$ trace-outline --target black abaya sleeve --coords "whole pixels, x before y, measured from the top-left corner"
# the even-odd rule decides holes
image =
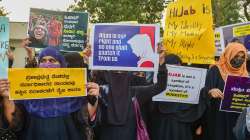
[[[208,91],[213,88],[219,88],[220,90],[222,78],[220,74],[219,70],[217,66],[213,66],[213,67],[209,69],[206,77],[205,88],[207,88]],[[224,85],[223,83],[223,85],[222,88]]]
[[[157,76],[158,80],[156,84],[154,84],[146,86],[136,86],[132,87],[132,92],[133,96],[136,96],[140,105],[141,106],[147,102],[147,101],[151,100],[152,97],[160,93],[164,90],[166,89],[167,83],[167,70],[165,65],[161,65],[159,68],[159,71]]]

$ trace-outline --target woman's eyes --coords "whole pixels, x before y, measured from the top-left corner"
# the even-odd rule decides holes
[[[42,58],[41,63],[45,63],[48,62],[53,63],[58,62],[54,59],[43,59]]]
[[[241,56],[237,55],[234,57],[240,59],[245,59],[245,56]]]
[[[49,59],[49,62],[54,63],[57,61],[53,59]]]

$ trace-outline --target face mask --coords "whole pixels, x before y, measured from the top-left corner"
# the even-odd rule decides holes
[[[40,63],[39,66],[39,68],[60,68],[60,64],[46,63]]]
[[[240,68],[244,62],[244,60],[245,59],[235,58],[231,60],[230,63],[233,68]]]
[[[146,78],[145,77],[133,76],[131,80],[131,85],[134,86],[142,86],[147,84]]]

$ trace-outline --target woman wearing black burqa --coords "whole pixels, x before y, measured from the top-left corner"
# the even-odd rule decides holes
[[[204,131],[204,139],[209,140],[236,140],[233,134],[233,128],[236,124],[237,118],[240,115],[237,113],[229,112],[225,112],[219,111],[221,99],[224,97],[223,92],[225,81],[228,75],[241,76],[248,76],[247,68],[246,67],[247,53],[246,49],[242,44],[238,43],[229,43],[220,58],[217,64],[208,71],[207,76],[205,87],[208,91],[208,95],[210,96],[210,105],[204,116],[203,133]]]
[[[158,94],[163,91],[166,87],[167,76],[167,72],[166,68],[164,64],[164,58],[163,60],[160,54],[160,64],[158,74],[158,82],[155,84],[144,86],[131,86],[131,82],[132,76],[127,72],[108,72],[104,73],[105,80],[107,84],[103,86],[102,101],[102,113],[101,122],[98,134],[99,140],[136,140],[136,121],[135,114],[134,110],[132,106],[132,97],[136,96],[141,108],[143,108],[145,103],[150,100],[153,96]]]
[[[201,92],[199,103],[198,105],[192,104],[177,103],[171,102],[153,102],[153,110],[150,114],[150,120],[148,126],[151,138],[151,140],[192,140],[193,138],[192,133],[193,135],[192,129],[193,123],[201,117],[205,110],[206,106],[205,98],[203,92]],[[170,55],[167,55],[165,60],[166,64],[175,65],[179,65],[179,67],[182,63],[181,59],[176,55],[172,54],[168,54]]]

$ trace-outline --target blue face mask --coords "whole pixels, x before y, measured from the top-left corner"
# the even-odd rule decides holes
[[[46,63],[40,63],[39,66],[39,68],[60,68],[61,67],[60,64]]]

